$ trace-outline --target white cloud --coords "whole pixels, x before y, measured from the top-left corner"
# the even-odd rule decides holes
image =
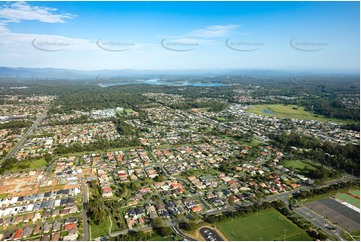
[[[5,33],[9,32],[8,28],[4,25],[6,24],[0,22],[0,35],[4,33]]]
[[[236,29],[240,26],[236,25],[222,25],[224,26],[218,25],[214,25],[201,29],[196,29],[186,35],[188,36],[204,38],[211,38],[224,37],[230,34]]]
[[[35,51],[41,49],[49,50],[66,49],[72,50],[77,49],[77,50],[86,49],[95,49],[95,45],[88,40],[82,39],[77,39],[54,35],[25,34],[19,33],[12,33],[8,32],[2,33],[0,31],[0,44],[2,48],[8,51]]]
[[[16,2],[9,5],[0,6],[0,43],[2,51],[12,52],[19,52],[36,51],[37,47],[50,50],[65,49],[95,49],[94,45],[89,40],[69,38],[64,36],[37,34],[31,34],[15,33],[7,28],[7,23],[12,22],[19,22],[29,20],[31,20],[48,23],[64,23],[65,19],[74,17],[75,16],[68,13],[62,14],[57,14],[57,9],[53,8],[36,6],[32,5],[32,6],[25,2]]]
[[[9,5],[5,5],[0,8],[0,19],[2,23],[11,22],[19,22],[25,20],[34,20],[47,23],[64,23],[66,18],[67,20],[76,16],[68,13],[58,14],[56,8],[43,7],[37,6],[32,6],[24,2],[16,2]]]

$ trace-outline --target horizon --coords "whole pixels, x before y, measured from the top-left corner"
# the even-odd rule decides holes
[[[359,73],[360,60],[359,35],[359,2],[86,2],[7,2],[0,5],[0,50],[2,54],[0,66],[12,68],[50,68],[83,71],[114,70],[171,71],[196,70],[200,71],[243,70],[295,71],[336,72]]]

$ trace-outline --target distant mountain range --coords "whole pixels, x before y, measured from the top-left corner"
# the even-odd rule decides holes
[[[62,79],[95,79],[100,76],[104,78],[107,77],[143,78],[160,78],[163,76],[200,76],[198,77],[207,76],[220,76],[231,75],[229,76],[237,75],[261,77],[284,76],[288,76],[294,74],[310,75],[338,73],[343,74],[354,74],[359,75],[358,71],[348,72],[336,72],[324,71],[318,72],[314,71],[292,70],[273,70],[251,69],[204,70],[136,70],[132,69],[110,70],[93,70],[89,71],[79,70],[48,68],[25,68],[21,67],[17,68],[5,67],[0,67],[0,77],[9,77],[23,79],[41,78]]]

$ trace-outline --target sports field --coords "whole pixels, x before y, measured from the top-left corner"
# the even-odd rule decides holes
[[[326,122],[347,123],[351,123],[355,121],[349,121],[338,119],[332,118],[328,118],[321,115],[316,115],[309,111],[305,111],[303,107],[295,105],[272,104],[262,104],[260,105],[255,105],[245,111],[265,116],[280,118],[298,119],[307,120],[314,120],[322,122]]]
[[[243,217],[236,218],[232,220],[223,221],[215,224],[216,226],[223,234],[228,240],[249,241],[257,241],[261,240],[268,241],[276,240],[301,241],[308,241],[312,240],[306,233],[306,232],[299,228],[284,216],[275,209],[268,209]]]
[[[354,206],[358,208],[360,208],[360,191],[358,190],[354,190],[349,192],[343,193],[338,195],[337,198]]]

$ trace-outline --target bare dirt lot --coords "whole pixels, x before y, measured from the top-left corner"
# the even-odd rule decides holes
[[[18,196],[25,196],[33,194],[37,192],[39,185],[39,181],[35,180],[37,179],[37,175],[33,175],[35,176],[21,177],[16,177],[1,179],[0,182],[0,194],[8,194],[10,198],[11,197]]]

